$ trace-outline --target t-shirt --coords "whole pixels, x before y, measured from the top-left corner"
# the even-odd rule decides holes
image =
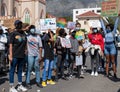
[[[44,45],[44,58],[46,59],[53,60],[54,58],[54,50],[53,43],[49,41],[50,37],[46,34],[44,38],[44,43],[43,41]]]
[[[39,56],[39,48],[42,47],[42,42],[40,36],[36,35],[37,36],[30,35],[28,36],[27,37],[27,44],[28,52],[28,56]]]
[[[13,58],[24,58],[25,54],[26,42],[27,41],[25,33],[22,31],[13,31],[10,36],[10,44],[12,44],[13,49],[12,50]]]
[[[76,31],[75,37],[77,40],[81,40],[85,39],[84,32],[80,30],[81,31]]]
[[[0,35],[0,50],[5,50],[5,45],[7,42],[7,36],[5,34],[1,34],[3,35]]]

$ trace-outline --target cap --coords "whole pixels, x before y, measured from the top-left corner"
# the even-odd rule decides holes
[[[14,23],[14,25],[17,25],[18,23],[22,23],[22,21],[18,20],[17,19]]]

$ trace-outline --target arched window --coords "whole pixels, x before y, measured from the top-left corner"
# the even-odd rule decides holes
[[[15,7],[13,10],[13,16],[16,17],[17,17],[17,11]]]
[[[5,16],[5,6],[3,4],[1,7],[1,16]]]
[[[30,23],[30,14],[29,10],[26,10],[24,15],[25,17],[24,16],[25,22],[26,23]]]

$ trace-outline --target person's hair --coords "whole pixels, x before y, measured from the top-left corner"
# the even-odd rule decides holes
[[[2,28],[0,28],[0,33],[3,34],[3,32],[4,32]]]
[[[94,30],[99,30],[96,28],[92,28],[92,32]]]
[[[27,23],[23,23],[22,26],[22,28],[25,28],[29,26],[29,24]]]
[[[29,30],[32,29],[36,28],[35,27],[35,25],[30,25]]]
[[[106,27],[107,29],[109,26],[112,32],[114,28],[114,25],[112,24],[107,24]]]
[[[75,38],[76,31],[73,31],[71,34],[72,37]]]
[[[81,27],[81,24],[77,22],[75,25],[75,26],[80,25]]]
[[[59,31],[59,36],[63,36],[65,32],[65,31],[62,27]]]

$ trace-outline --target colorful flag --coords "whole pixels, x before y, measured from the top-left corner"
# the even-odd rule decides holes
[[[58,18],[57,21],[57,27],[64,28],[66,26],[67,22],[65,18]]]

